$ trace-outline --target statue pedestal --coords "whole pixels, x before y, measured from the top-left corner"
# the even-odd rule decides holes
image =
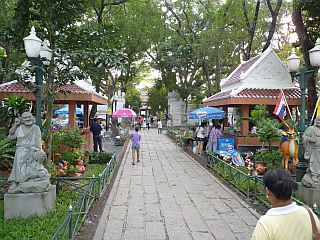
[[[300,201],[300,198],[304,203],[310,206],[311,206],[315,203],[318,205],[316,206],[320,206],[320,186],[318,183],[315,188],[309,188],[305,186],[300,183],[296,183],[298,184],[298,189],[296,192]]]
[[[37,216],[45,214],[50,211],[55,209],[56,191],[56,186],[52,185],[51,189],[49,191],[40,193],[20,193],[8,194],[10,193],[4,195],[4,218],[7,219],[21,218],[25,218],[37,215]]]

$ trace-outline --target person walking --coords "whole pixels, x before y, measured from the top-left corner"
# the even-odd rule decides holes
[[[158,134],[161,134],[162,132],[162,124],[161,119],[158,119],[157,126],[158,124]]]
[[[292,200],[292,193],[297,189],[297,185],[288,172],[283,169],[274,169],[267,171],[264,175],[263,180],[267,197],[272,206],[272,208],[268,210],[266,214],[260,218],[256,226],[251,239],[256,240],[305,240],[320,239],[318,238],[313,238],[312,220],[310,219],[313,217],[315,221],[316,228],[319,229],[320,223],[319,219],[316,216],[308,207],[299,206],[294,202]]]
[[[92,125],[90,126],[90,130],[93,134],[94,151],[97,152],[98,152],[98,146],[101,153],[102,151],[103,153],[102,142],[102,135],[101,137],[102,126],[98,123],[96,117],[93,121]]]
[[[150,117],[147,117],[146,120],[146,124],[149,131],[150,128]]]
[[[139,127],[135,127],[135,133],[134,131],[131,135],[132,149],[132,158],[133,160],[132,165],[135,165],[135,156],[137,156],[137,162],[140,162],[140,147],[141,137],[141,133],[139,131]]]

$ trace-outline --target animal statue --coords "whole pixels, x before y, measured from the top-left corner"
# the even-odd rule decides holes
[[[293,128],[290,127],[288,131],[283,133],[283,138],[281,141],[280,146],[280,150],[282,153],[282,160],[284,165],[284,169],[288,171],[290,169],[289,168],[288,164],[290,156],[293,160],[293,164],[295,165],[299,162],[298,155],[298,147],[296,139],[296,134]]]

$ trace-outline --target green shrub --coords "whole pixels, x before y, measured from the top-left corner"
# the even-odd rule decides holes
[[[254,160],[257,161],[263,161],[263,162],[269,169],[271,168],[275,168],[282,167],[282,155],[281,151],[277,150],[273,150],[271,151],[263,151],[259,152],[254,155]]]
[[[5,169],[11,169],[13,164],[16,147],[15,148],[16,141],[11,141],[4,139],[2,140],[0,140],[0,168]]]
[[[70,151],[65,151],[61,153],[61,156],[62,160],[67,161],[68,165],[72,165],[76,164],[79,159],[80,159],[81,155],[78,151],[74,150]]]
[[[91,155],[91,159],[90,163],[94,164],[109,163],[114,153],[110,152],[92,152]]]

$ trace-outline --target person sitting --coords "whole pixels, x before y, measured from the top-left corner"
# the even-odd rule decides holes
[[[264,175],[263,181],[265,187],[266,195],[272,206],[272,208],[268,210],[266,214],[259,219],[252,236],[252,240],[312,240],[312,225],[308,211],[305,207],[299,206],[294,202],[292,200],[292,194],[297,188],[296,182],[291,178],[290,174],[283,169],[273,169],[267,171]],[[320,220],[312,213],[316,222],[317,228],[320,226]]]

